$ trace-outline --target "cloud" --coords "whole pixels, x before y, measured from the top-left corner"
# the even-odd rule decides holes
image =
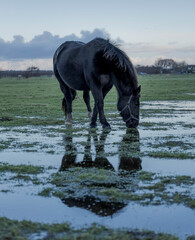
[[[0,37],[0,69],[5,70],[9,69],[18,70],[24,70],[30,66],[34,65],[42,69],[52,69],[52,58],[55,51],[63,42],[68,41],[76,41],[87,42],[97,37],[106,38],[111,38],[110,34],[106,30],[102,29],[95,29],[92,31],[82,30],[79,35],[80,36],[73,34],[62,37],[58,35],[54,35],[47,31],[45,31],[41,34],[35,36],[30,42],[25,42],[24,36],[19,35],[15,35],[12,41],[5,41]],[[170,42],[164,45],[160,44],[155,44],[147,42],[126,43],[122,39],[118,38],[113,41],[120,44],[120,48],[124,50],[130,58],[134,64],[150,65],[154,64],[155,60],[159,58],[171,58],[177,61],[185,61],[190,64],[195,64],[195,45],[180,45],[179,42]]]
[[[13,37],[13,41],[9,42],[4,41],[1,37],[0,40],[0,59],[1,61],[5,60],[24,59],[37,59],[52,58],[55,51],[59,45],[66,41],[72,40],[75,41],[87,42],[95,38],[96,37],[108,38],[111,36],[103,29],[94,29],[92,32],[88,31],[84,31],[84,30],[80,32],[80,36],[73,34],[64,37],[60,37],[57,35],[53,35],[49,32],[45,31],[41,34],[34,37],[31,41],[27,42],[24,41],[24,37],[20,35],[15,36]]]
[[[187,46],[181,46],[177,44],[175,45],[169,45],[171,44],[165,45],[159,45],[148,43],[146,43],[142,42],[144,43],[139,43],[131,44],[125,43],[122,47],[123,49],[132,60],[134,64],[151,65],[153,65],[156,59],[161,58],[169,58],[173,59],[178,62],[185,61],[189,64],[194,64],[195,62],[195,45]]]
[[[44,59],[38,58],[40,59],[32,59],[14,60],[10,60],[0,61],[0,70],[25,70],[29,67],[34,66],[38,67],[42,70],[52,70],[53,67],[52,58]]]

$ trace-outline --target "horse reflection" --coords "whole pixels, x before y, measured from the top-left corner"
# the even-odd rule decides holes
[[[106,139],[109,133],[108,131],[102,131],[98,140],[98,134],[94,131],[90,130],[88,133],[84,151],[84,156],[82,161],[76,163],[77,153],[77,148],[73,142],[73,138],[72,131],[68,132],[64,137],[65,153],[62,160],[60,171],[64,171],[71,167],[86,167],[84,168],[93,167],[102,168],[112,170],[114,170],[114,168],[107,158],[107,154],[105,153]],[[141,168],[141,160],[139,157],[140,150],[139,141],[139,133],[137,129],[127,129],[125,134],[122,140],[119,144],[118,148],[118,152],[116,152],[116,155],[119,155],[119,170],[127,170],[125,171],[140,170]],[[91,150],[92,146],[92,140],[93,140],[95,148],[95,160],[92,159],[92,155],[93,155]],[[107,144],[108,147],[112,144]]]
[[[114,167],[109,161],[107,157],[108,153],[106,153],[105,149],[109,148],[113,145],[106,142],[109,132],[104,131],[99,135],[93,130],[89,130],[85,144],[84,151],[84,155],[82,161],[77,162],[77,150],[76,145],[73,140],[74,139],[72,131],[68,131],[64,137],[65,151],[60,168],[60,171],[65,171],[69,168],[74,167],[93,168],[92,167],[110,170],[114,171]],[[119,165],[118,170],[135,171],[141,169],[141,160],[139,157],[140,148],[139,145],[139,133],[137,129],[127,129],[124,135],[122,140],[119,144],[118,149],[115,156],[119,156]],[[104,201],[104,200],[89,194],[81,197],[68,196],[60,200],[64,203],[70,207],[76,206],[82,208],[89,210],[98,215],[103,216],[110,216],[125,207],[128,203],[121,201]],[[95,155],[91,152],[94,144],[95,150]],[[112,185],[107,186],[105,182],[105,187],[112,187]],[[124,174],[120,171],[119,171],[119,174]],[[92,157],[92,156],[94,156],[94,161]]]
[[[140,154],[140,153],[139,133],[137,129],[127,129],[122,141],[120,145],[119,143],[119,159],[120,157],[119,169],[122,170],[130,171],[135,170],[140,170],[142,169],[141,164],[141,160],[139,156]]]
[[[68,206],[69,207],[76,207],[83,208],[89,210],[97,215],[102,216],[111,216],[118,211],[124,208],[127,204],[123,203],[125,202],[103,201],[102,199],[92,196],[85,196],[81,198],[69,197],[62,199],[62,202]]]

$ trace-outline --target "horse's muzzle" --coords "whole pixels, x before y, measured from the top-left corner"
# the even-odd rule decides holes
[[[139,122],[138,120],[133,119],[126,122],[126,127],[129,128],[136,128],[138,126]]]

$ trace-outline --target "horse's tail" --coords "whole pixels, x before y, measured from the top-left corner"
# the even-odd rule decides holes
[[[65,95],[65,84],[62,79],[58,71],[57,64],[57,60],[59,55],[61,51],[65,46],[66,42],[62,44],[56,51],[53,57],[53,68],[55,77],[58,79],[60,86],[61,90],[64,94]],[[66,102],[66,101],[65,97],[62,100],[62,109],[64,112],[66,116],[67,111]],[[76,95],[76,90],[74,90],[70,88],[71,92],[71,95],[72,101],[75,99]]]
[[[66,102],[65,96],[62,100],[62,109],[64,112],[66,116],[67,111]],[[72,102],[75,98],[77,93],[76,94],[76,90],[71,89]]]
[[[64,94],[64,91],[65,93],[64,86],[65,85],[59,73],[57,67],[56,62],[54,59],[53,66],[54,74],[56,78],[57,78],[60,85],[61,90]],[[64,112],[66,116],[67,111],[66,102],[65,96],[62,100],[62,109]],[[70,89],[71,91],[72,102],[75,98],[77,93],[76,94],[76,90]],[[55,59],[55,54],[54,57]]]

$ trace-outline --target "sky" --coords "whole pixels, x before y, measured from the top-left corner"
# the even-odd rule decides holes
[[[125,51],[134,64],[147,65],[152,65],[159,58],[171,58],[178,62],[185,61],[189,64],[195,64],[195,0],[54,0],[0,0],[0,70],[24,70],[30,66],[34,65],[42,69],[52,69],[52,58],[55,51],[60,44],[68,40],[88,42],[96,37],[108,38],[120,44],[120,48]]]

